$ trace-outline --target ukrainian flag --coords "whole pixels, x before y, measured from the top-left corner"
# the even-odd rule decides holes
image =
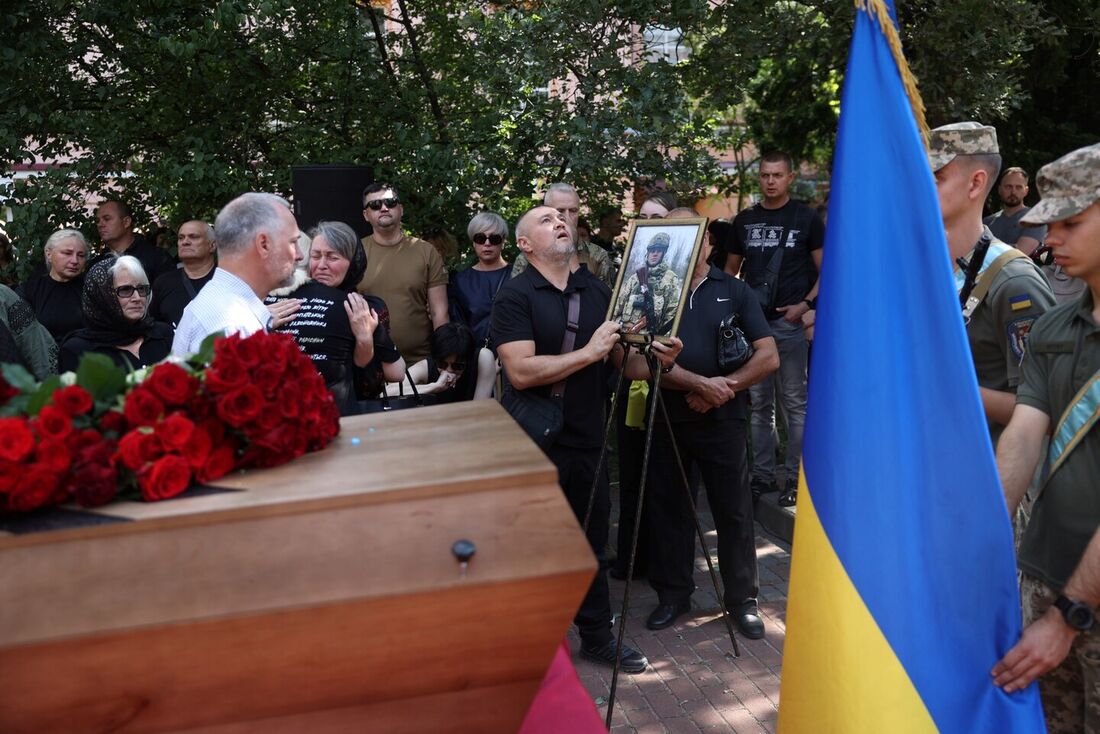
[[[813,355],[788,608],[779,720],[780,734],[947,732],[956,734],[1038,732],[1045,730],[1036,686],[1009,696],[993,685],[990,669],[1019,638],[1021,623],[1012,535],[965,336],[933,180],[913,111],[887,34],[900,54],[891,6],[879,0],[859,0],[842,100]]]

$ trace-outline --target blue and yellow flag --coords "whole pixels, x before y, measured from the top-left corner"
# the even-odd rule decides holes
[[[1009,696],[993,685],[990,670],[1020,636],[1021,620],[1012,536],[962,322],[934,184],[904,79],[912,79],[894,58],[901,55],[891,7],[880,0],[859,0],[842,99],[812,364],[788,608],[779,720],[780,734],[945,732],[956,734],[1044,732],[1037,687]]]

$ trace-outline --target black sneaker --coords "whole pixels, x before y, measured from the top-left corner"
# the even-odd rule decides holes
[[[750,488],[753,498],[757,499],[764,494],[766,494],[778,491],[778,486],[774,480],[768,481],[753,479],[750,484]]]
[[[797,482],[788,482],[782,494],[777,498],[777,504],[782,507],[791,507],[796,505],[797,499],[798,486]]]
[[[582,643],[580,650],[580,657],[598,663],[614,667],[618,646],[617,639],[613,638],[602,646],[592,647]],[[633,674],[644,672],[648,664],[646,657],[639,652],[627,646],[623,646],[620,656],[620,668],[624,673]]]

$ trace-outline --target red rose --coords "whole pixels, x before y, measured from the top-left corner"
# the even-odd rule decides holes
[[[113,410],[109,410],[102,415],[99,420],[99,427],[104,432],[112,432],[116,434],[120,434],[127,429],[127,424],[125,416],[120,412]]]
[[[54,392],[52,399],[53,404],[68,415],[73,416],[81,415],[88,412],[93,406],[92,396],[83,388],[76,385],[72,385],[60,389]]]
[[[214,394],[218,395],[229,392],[247,384],[249,380],[249,375],[240,363],[230,362],[223,361],[207,370],[205,374],[205,383],[208,390]]]
[[[264,407],[263,397],[260,391],[256,386],[248,384],[224,396],[217,404],[218,414],[225,422],[234,427],[240,427],[257,417]]]
[[[85,507],[96,507],[106,504],[114,499],[117,494],[118,478],[116,469],[110,465],[94,464],[88,464],[73,476],[73,491],[77,503]]]
[[[164,404],[149,390],[142,387],[137,387],[126,396],[124,408],[124,413],[127,420],[133,426],[153,426],[164,412]]]
[[[81,464],[99,464],[112,467],[118,447],[118,442],[113,440],[105,438],[95,444],[84,448],[77,454],[77,461]]]
[[[182,451],[186,446],[195,428],[195,424],[181,413],[174,413],[163,420],[155,427],[155,433],[161,444],[169,450]]]
[[[202,467],[213,449],[213,441],[209,433],[200,427],[195,427],[191,434],[190,439],[182,448],[182,452],[191,467],[196,470]]]
[[[43,438],[65,439],[72,431],[72,421],[69,415],[60,409],[51,405],[47,405],[42,408],[33,422],[35,429],[39,436]]]
[[[139,474],[138,481],[144,500],[151,502],[171,498],[186,490],[191,481],[191,469],[184,457],[174,454],[168,454],[155,461],[150,467]]]
[[[268,404],[264,409],[260,411],[254,422],[257,429],[261,431],[268,431],[283,422],[281,411],[274,405]]]
[[[0,494],[8,493],[15,487],[21,476],[23,465],[5,461],[0,461]]]
[[[35,444],[34,437],[29,428],[26,419],[15,417],[9,418],[0,418],[0,459],[13,462],[21,462],[28,456],[33,449]]]
[[[59,483],[59,475],[40,465],[32,464],[23,472],[17,484],[8,496],[8,503],[10,508],[17,511],[29,511],[45,505],[51,498]]]
[[[69,448],[61,441],[57,439],[44,439],[37,446],[35,452],[35,460],[37,464],[59,475],[66,473],[70,468],[72,461]]]
[[[124,466],[133,471],[138,471],[148,462],[156,460],[164,453],[159,440],[154,433],[136,429],[124,435],[118,444],[119,457]]]
[[[257,332],[258,336],[255,334],[239,340],[234,346],[234,351],[236,359],[245,367],[251,369],[259,366],[264,361],[264,346],[268,346],[260,343],[269,341],[273,337]]]
[[[196,473],[196,479],[200,482],[207,483],[226,475],[236,467],[236,457],[237,447],[232,441],[219,446],[211,452],[203,466]]]
[[[223,442],[226,435],[226,427],[224,423],[215,417],[212,416],[198,423],[198,428],[209,435],[213,445],[218,445]]]
[[[193,376],[180,366],[172,363],[163,363],[156,366],[143,383],[168,406],[179,406],[184,404],[194,395],[198,388],[198,382]]]
[[[271,364],[266,364],[254,371],[254,383],[258,385],[265,395],[272,395],[284,379],[284,372]]]

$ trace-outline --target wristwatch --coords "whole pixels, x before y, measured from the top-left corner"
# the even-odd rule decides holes
[[[816,307],[816,299],[810,300],[812,299],[805,299],[801,302],[807,305],[810,310],[814,310]]]
[[[1076,630],[1084,632],[1092,628],[1095,622],[1095,614],[1093,609],[1086,604],[1070,599],[1063,595],[1059,595],[1053,602],[1053,606],[1059,610],[1070,627]]]
[[[675,365],[675,362],[665,367],[661,367],[660,371],[662,375],[663,374],[669,374],[673,369]]]

